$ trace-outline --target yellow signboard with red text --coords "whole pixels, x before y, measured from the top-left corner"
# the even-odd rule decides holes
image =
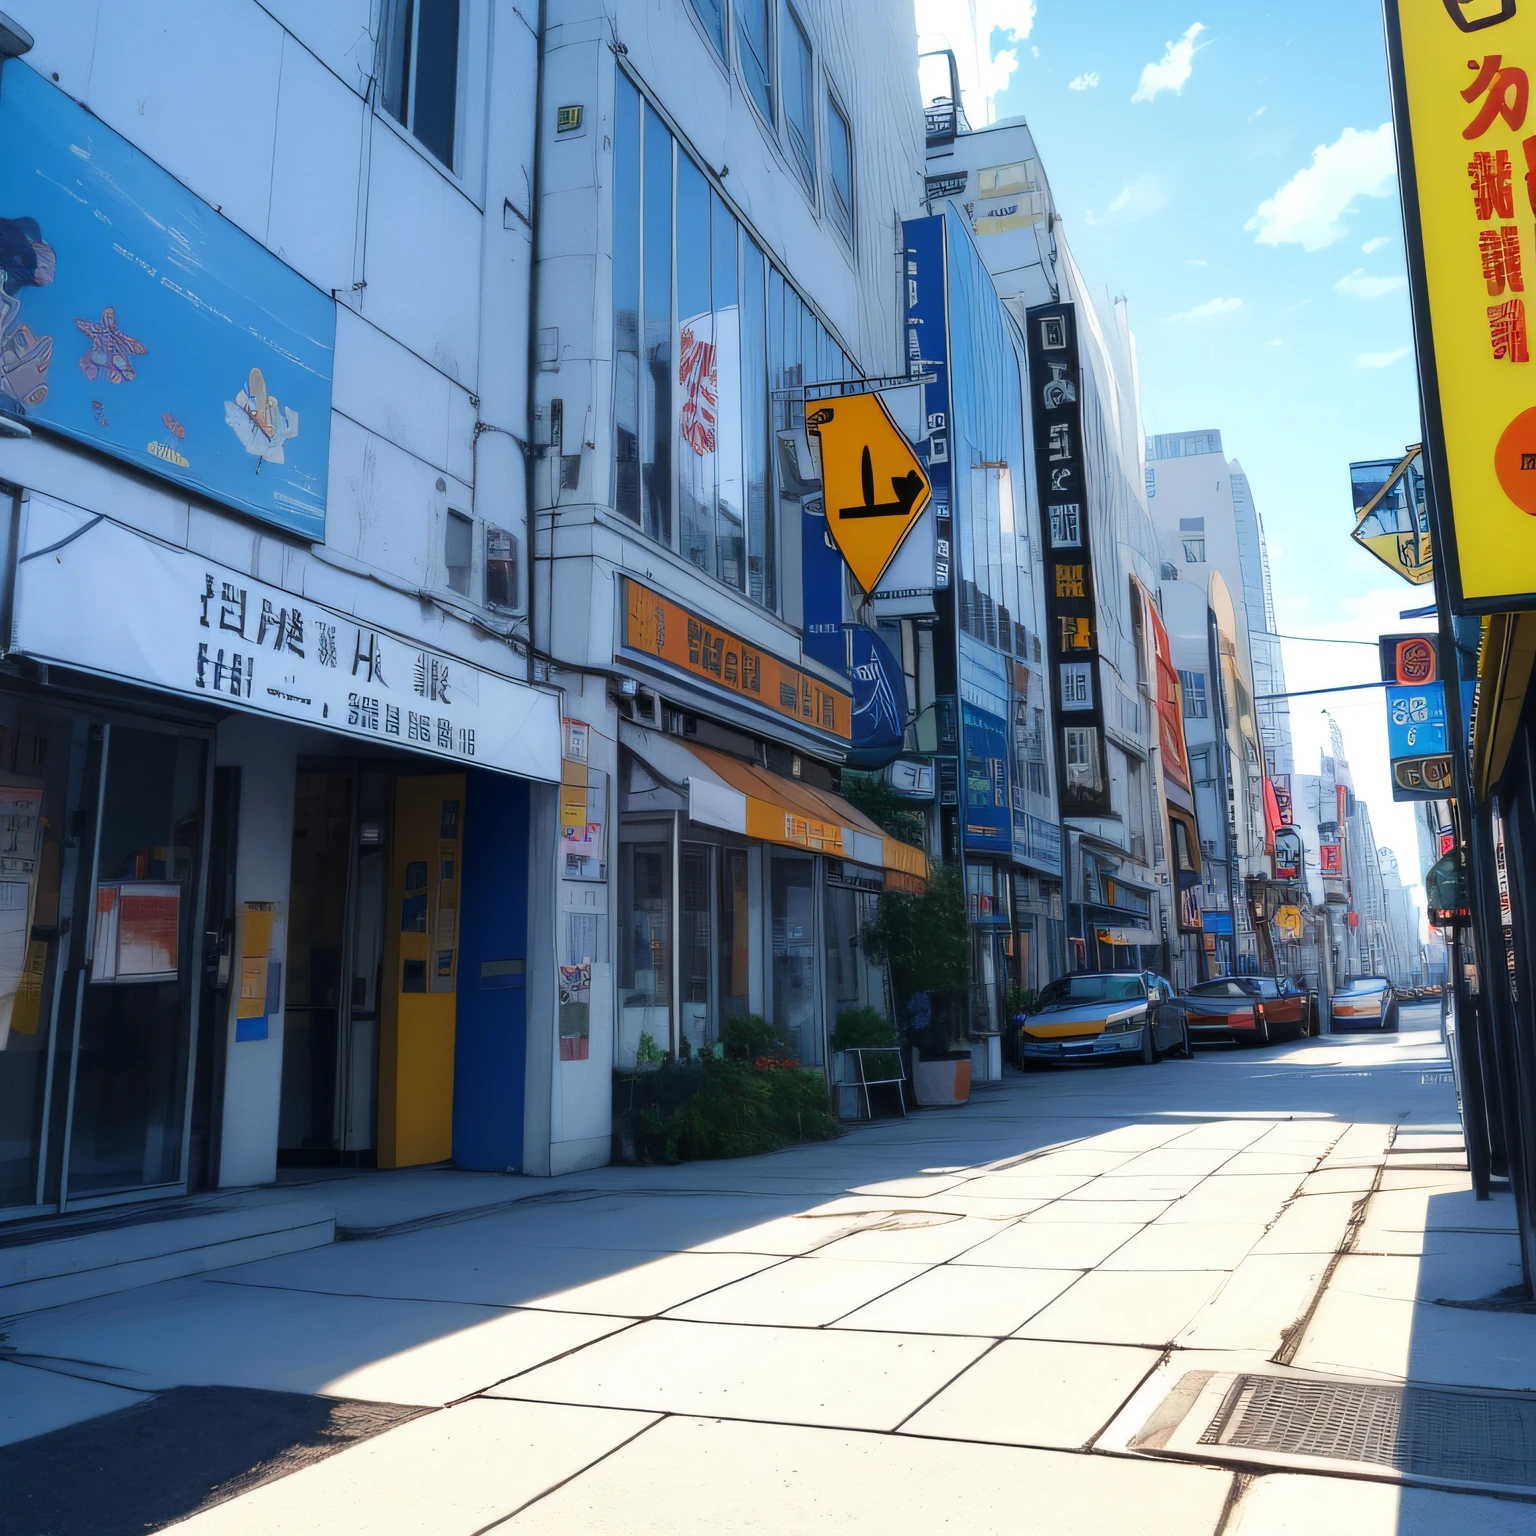
[[[1536,296],[1536,116],[1530,80],[1536,69],[1536,0],[1385,0],[1395,119],[1428,440],[1426,445],[1439,539],[1455,605],[1470,612],[1536,606],[1536,363],[1531,359]]]

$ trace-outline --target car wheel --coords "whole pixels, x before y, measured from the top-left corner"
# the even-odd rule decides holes
[[[1153,1021],[1149,1017],[1144,1024],[1142,1033],[1140,1059],[1143,1064],[1154,1064],[1160,1059],[1156,1046]]]

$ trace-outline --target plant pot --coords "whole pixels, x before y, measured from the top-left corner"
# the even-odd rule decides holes
[[[971,1062],[968,1055],[955,1059],[923,1061],[914,1049],[911,1056],[912,1091],[915,1102],[922,1107],[952,1107],[968,1102],[971,1085]]]

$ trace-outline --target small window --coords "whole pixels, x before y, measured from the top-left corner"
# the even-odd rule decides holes
[[[1186,538],[1182,540],[1185,563],[1205,563],[1206,557],[1206,542],[1204,538]]]
[[[738,0],[735,9],[737,46],[739,67],[750,94],[764,116],[771,125],[774,121],[772,66],[773,0]]]
[[[517,540],[511,533],[493,525],[487,525],[485,532],[485,600],[488,607],[514,611],[518,606],[519,589],[518,582]]]
[[[385,110],[450,170],[454,168],[458,106],[457,90],[460,44],[460,0],[386,0],[383,45],[383,99]]]
[[[449,589],[462,596],[469,596],[472,565],[473,521],[459,512],[448,510],[445,532],[445,561]]]
[[[1049,504],[1052,545],[1059,548],[1081,547],[1081,503],[1076,503]]]
[[[1093,709],[1092,676],[1092,665],[1087,663],[1066,663],[1060,667],[1061,693],[1061,707],[1064,712]]]
[[[1209,712],[1205,673],[1192,671],[1180,671],[1179,675],[1184,697],[1184,715],[1189,718],[1208,718]]]
[[[725,58],[725,0],[691,0],[692,8],[721,58]]]
[[[787,9],[781,39],[780,77],[783,96],[785,123],[793,160],[807,186],[814,187],[816,159],[813,112],[813,59],[810,40],[794,11]]]
[[[827,101],[827,146],[830,184],[827,201],[828,211],[840,231],[851,243],[854,229],[853,153],[849,120],[829,94]]]

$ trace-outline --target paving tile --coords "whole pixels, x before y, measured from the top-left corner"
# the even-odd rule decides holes
[[[1475,1532],[1479,1536],[1529,1536],[1536,1527],[1536,1513],[1530,1505],[1422,1488],[1402,1488],[1385,1483],[1341,1478],[1272,1473],[1255,1480],[1244,1489],[1225,1528],[1226,1536],[1315,1536],[1321,1532],[1346,1531],[1352,1536],[1444,1536]]]
[[[1225,1148],[1187,1147],[1176,1144],[1145,1152],[1117,1171],[1123,1175],[1184,1174],[1203,1176],[1214,1173],[1242,1154]]]
[[[846,1260],[819,1258],[794,1258],[674,1309],[669,1316],[700,1321],[804,1327],[822,1327],[925,1271],[923,1266],[868,1260]]]
[[[1063,1198],[1074,1201],[1172,1201],[1188,1194],[1200,1185],[1205,1176],[1198,1174],[1137,1174],[1128,1169],[1123,1173],[1117,1172],[1100,1176]]]
[[[47,1369],[24,1366],[0,1360],[0,1445],[9,1445],[148,1400],[146,1394],[66,1375]]]
[[[1331,1258],[1326,1254],[1249,1255],[1233,1272],[1224,1287],[1177,1337],[1180,1349],[1249,1350],[1268,1356],[1281,1346],[1289,1329],[1303,1316],[1315,1296]]]
[[[1076,1270],[1094,1268],[1144,1228],[1139,1223],[1072,1223],[1040,1224],[1027,1220],[1004,1230],[993,1238],[963,1254],[957,1262],[964,1265]]]
[[[867,1330],[1007,1337],[1071,1285],[1077,1277],[1076,1270],[997,1268],[968,1264],[948,1264],[931,1269],[843,1317],[835,1326]]]
[[[1031,1177],[1050,1175],[1094,1176],[1120,1168],[1137,1156],[1142,1149],[1134,1147],[1105,1147],[1096,1142],[1045,1155],[987,1176]]]
[[[1162,1146],[1174,1140],[1186,1127],[1178,1125],[1137,1121],[1099,1134],[1084,1142],[1082,1148],[1097,1151],[1141,1151]]]
[[[1356,1195],[1368,1192],[1373,1188],[1375,1177],[1375,1167],[1340,1167],[1320,1169],[1306,1176],[1301,1185],[1301,1193],[1306,1196],[1347,1193]]]
[[[967,1182],[965,1191],[968,1195],[991,1198],[1022,1198],[1034,1200],[1052,1200],[1066,1195],[1091,1183],[1096,1177],[1096,1173],[1080,1172],[1024,1175],[989,1175]]]
[[[651,1316],[739,1280],[778,1262],[765,1255],[718,1253],[676,1253],[572,1287],[529,1298],[527,1304],[540,1309],[626,1316]]]
[[[814,1257],[818,1259],[867,1259],[906,1264],[930,1264],[946,1262],[986,1241],[1012,1223],[1007,1219],[993,1220],[971,1217],[947,1219],[937,1213],[930,1224],[894,1224],[888,1228],[868,1228],[816,1250]]]
[[[1281,1214],[1255,1247],[1255,1253],[1332,1254],[1337,1250],[1346,1233],[1358,1196],[1348,1193],[1307,1196],[1293,1201]]]
[[[1172,1204],[1172,1200],[1138,1201],[1117,1200],[1087,1201],[1060,1200],[1053,1202],[1030,1215],[1026,1220],[1038,1224],[1085,1223],[1148,1223],[1156,1219]]]
[[[1219,1290],[1227,1278],[1226,1272],[1178,1271],[1159,1274],[1123,1271],[1095,1271],[1087,1275],[1018,1331],[1020,1337],[1101,1342],[1163,1347],[1182,1331]]]
[[[367,1532],[406,1536],[470,1536],[535,1499],[656,1422],[655,1415],[479,1398],[414,1420],[178,1524],[174,1529],[189,1536],[271,1536],[275,1533]]]
[[[1293,1153],[1275,1152],[1259,1149],[1236,1154],[1218,1171],[1221,1176],[1234,1176],[1260,1174],[1293,1174],[1298,1182],[1317,1167],[1318,1159],[1309,1153]]]
[[[1147,1228],[1105,1260],[1101,1268],[1113,1270],[1214,1270],[1235,1268],[1264,1234],[1264,1226],[1253,1223],[1220,1222],[1154,1225]]]
[[[1362,1295],[1409,1301],[1463,1301],[1487,1299],[1524,1281],[1517,1238],[1500,1234],[1458,1234],[1454,1250],[1426,1255],[1384,1256],[1351,1252],[1342,1259],[1332,1282],[1336,1288]]]
[[[792,1426],[723,1423],[673,1417],[519,1515],[506,1529],[510,1533],[592,1533],[596,1536],[673,1536],[679,1531],[827,1533],[831,1536],[888,1536],[893,1529],[916,1532],[956,1531],[971,1536],[1016,1536],[1024,1524],[1034,1536],[1212,1536],[1233,1484],[1230,1474],[1203,1468],[1012,1448],[811,1430]]]
[[[1218,1120],[1200,1123],[1192,1126],[1168,1145],[1173,1149],[1184,1149],[1202,1147],[1232,1150],[1242,1150],[1267,1135],[1272,1128],[1265,1121],[1239,1120]]]
[[[853,1194],[895,1197],[932,1195],[956,1188],[963,1182],[962,1178],[954,1174],[945,1174],[891,1179],[861,1184],[851,1188]]]
[[[1293,1174],[1243,1176],[1231,1178],[1215,1177],[1204,1180],[1191,1192],[1178,1200],[1158,1218],[1158,1224],[1233,1220],[1271,1222],[1295,1192],[1298,1182]]]
[[[729,1252],[784,1256],[800,1255],[857,1230],[875,1218],[867,1214],[855,1214],[844,1211],[809,1211],[791,1216],[786,1216],[701,1242],[693,1251],[701,1253]]]
[[[964,1440],[1071,1449],[1086,1446],[1109,1421],[1159,1359],[1158,1350],[1065,1343],[1047,1340],[1009,1339],[988,1353],[902,1426],[905,1433]]]
[[[660,1320],[647,1323],[493,1389],[498,1396],[851,1428],[892,1429],[989,1346],[984,1340],[949,1337],[874,1334],[845,1330],[756,1327]]]
[[[96,1361],[119,1385],[149,1390],[168,1385],[233,1385],[346,1396],[382,1402],[437,1406],[628,1325],[621,1318],[318,1294],[206,1280],[184,1280],[152,1286],[13,1320],[6,1328],[15,1353]]]

